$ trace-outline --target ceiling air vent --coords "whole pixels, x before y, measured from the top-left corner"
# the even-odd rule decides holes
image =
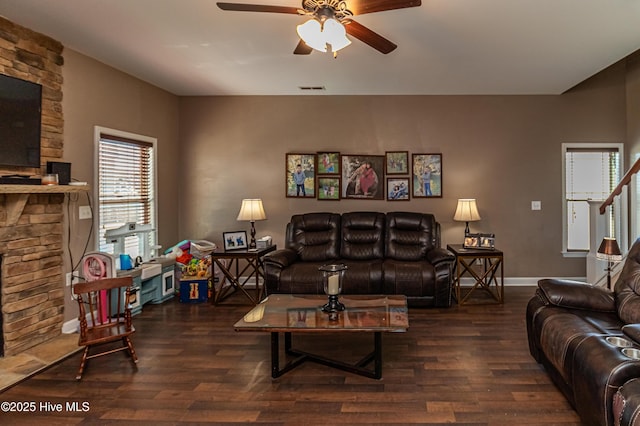
[[[323,86],[299,86],[299,90],[304,91],[311,92],[324,91],[327,89]]]

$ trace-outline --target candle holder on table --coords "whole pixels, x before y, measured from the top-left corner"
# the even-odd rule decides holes
[[[323,274],[323,280],[324,290],[328,297],[328,302],[321,307],[323,311],[331,314],[345,310],[345,305],[338,301],[338,296],[341,292],[343,279],[347,266],[339,264],[322,265],[319,269]]]

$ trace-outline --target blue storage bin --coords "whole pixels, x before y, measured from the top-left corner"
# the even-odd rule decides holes
[[[180,280],[180,302],[185,303],[202,303],[208,301],[208,295],[210,278],[184,278]]]

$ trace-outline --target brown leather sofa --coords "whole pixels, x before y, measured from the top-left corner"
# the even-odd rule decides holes
[[[575,409],[585,425],[639,425],[638,409],[640,385],[633,379],[640,378],[640,361],[633,356],[634,349],[640,349],[640,238],[632,246],[613,291],[579,282],[554,279],[540,280],[535,295],[527,305],[526,320],[530,353],[546,370],[556,385]],[[622,344],[629,345],[626,350]]]
[[[440,225],[432,214],[408,212],[349,212],[341,215],[336,213],[311,213],[292,216],[286,228],[285,247],[265,256],[265,286],[268,293],[323,294],[322,273],[317,269],[323,265],[332,263],[345,264],[347,268],[343,284],[343,294],[403,294],[407,296],[409,306],[449,307],[451,303],[451,274],[454,257],[450,252],[440,247]]]

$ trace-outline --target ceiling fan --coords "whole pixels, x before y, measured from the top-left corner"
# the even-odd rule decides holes
[[[417,7],[421,5],[421,0],[302,0],[302,8],[286,6],[264,5],[217,2],[219,9],[232,11],[281,13],[308,16],[312,19],[296,27],[300,40],[293,53],[303,55],[311,54],[313,49],[324,52],[331,51],[336,55],[337,51],[347,46],[351,43],[346,34],[358,39],[384,54],[388,54],[397,48],[396,44],[353,20],[352,16],[404,8]]]

